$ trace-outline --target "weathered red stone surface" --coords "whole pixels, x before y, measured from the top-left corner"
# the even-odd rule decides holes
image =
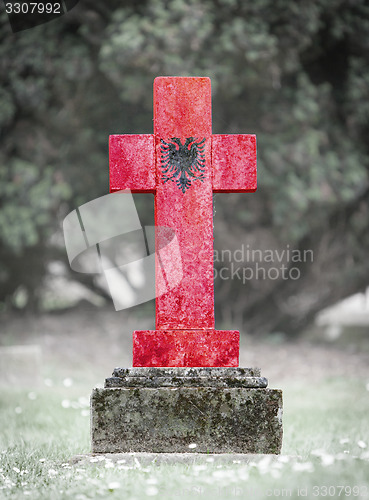
[[[159,367],[157,366],[178,367],[237,367],[239,363],[239,331],[216,331],[212,329],[202,330],[170,330],[136,331],[133,334],[133,366],[137,367],[142,366]]]
[[[155,157],[155,145],[154,135],[143,134],[141,135],[111,135],[109,139],[110,193],[124,189],[129,189],[133,192],[155,192],[156,184]]]
[[[235,331],[215,331],[214,326],[213,247],[213,192],[250,192],[256,190],[256,140],[254,135],[211,135],[211,84],[209,78],[158,77],[154,83],[154,135],[123,136],[115,135],[110,138],[111,191],[128,188],[133,192],[155,192],[155,223],[157,227],[169,227],[175,231],[181,253],[181,265],[183,276],[181,282],[168,292],[163,293],[171,279],[168,275],[176,272],[170,248],[157,254],[156,289],[156,330],[151,332],[134,332],[133,366],[238,366],[239,334]],[[156,231],[156,249],[165,249],[165,232]]]
[[[212,132],[211,111],[211,82],[209,78],[182,77],[157,77],[154,82],[154,132],[155,136],[160,138],[180,137],[185,138],[193,136],[196,137],[204,137],[211,136]]]
[[[155,223],[156,227],[167,226],[175,229],[181,253],[183,276],[182,280],[174,292],[161,295],[157,292],[156,305],[156,329],[185,329],[214,328],[213,250],[213,220],[211,153],[211,86],[209,78],[156,78],[154,84],[154,128],[156,143],[157,180],[155,202]],[[174,181],[163,181],[162,157],[162,140],[170,143],[172,138],[179,138],[182,144],[188,137],[195,137],[199,140],[205,139],[205,167],[203,180],[191,179],[191,186],[183,193]]]
[[[213,178],[213,188],[214,192],[253,192],[257,190],[256,139],[256,135],[243,135],[236,134],[232,135],[212,135],[212,156]]]

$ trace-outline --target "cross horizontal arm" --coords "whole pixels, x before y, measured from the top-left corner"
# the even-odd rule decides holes
[[[135,193],[154,193],[156,188],[156,184],[155,147],[154,135],[148,134],[143,134],[139,135],[111,135],[109,142],[110,183],[110,192],[128,189]]]
[[[212,135],[212,156],[213,178],[213,192],[254,192],[257,188],[257,168],[256,145],[256,135],[243,135],[236,134],[232,135]]]

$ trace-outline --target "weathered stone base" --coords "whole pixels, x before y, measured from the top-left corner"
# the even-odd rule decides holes
[[[132,369],[115,369],[113,378],[107,379],[105,388],[94,390],[91,397],[91,422],[92,452],[97,453],[138,452],[169,453],[260,453],[276,454],[280,453],[282,442],[282,391],[278,390],[266,389],[266,379],[262,377],[257,369],[234,368],[134,368]]]

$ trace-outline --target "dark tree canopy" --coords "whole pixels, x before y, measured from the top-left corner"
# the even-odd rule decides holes
[[[152,133],[152,84],[157,75],[210,76],[213,82],[213,133],[257,133],[259,190],[253,195],[216,195],[215,247],[217,251],[243,249],[279,252],[312,250],[313,260],[297,261],[267,262],[258,260],[232,263],[241,268],[250,268],[245,283],[240,279],[216,280],[216,310],[218,323],[233,323],[251,333],[259,331],[295,333],[308,324],[319,309],[365,287],[369,281],[369,142],[369,8],[365,0],[311,0],[304,2],[262,0],[247,2],[240,0],[174,0],[81,2],[64,17],[27,31],[12,34],[4,12],[0,18],[0,134],[0,302],[10,307],[14,293],[22,286],[28,293],[28,307],[38,308],[39,293],[50,262],[67,259],[60,241],[60,222],[71,209],[108,192],[108,135],[114,133]],[[298,268],[300,279],[267,278],[248,279],[257,266]],[[231,266],[226,254],[216,261],[216,270]],[[151,202],[141,201],[149,211]],[[94,280],[83,277],[91,287]]]

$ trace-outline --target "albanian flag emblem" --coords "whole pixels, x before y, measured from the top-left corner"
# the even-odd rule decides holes
[[[184,193],[190,188],[192,180],[200,180],[202,183],[205,178],[204,172],[205,170],[205,137],[201,140],[197,140],[193,137],[187,138],[183,145],[179,138],[174,137],[167,142],[161,139],[161,164],[163,175],[162,179],[165,183],[170,180],[176,183],[177,187]]]

